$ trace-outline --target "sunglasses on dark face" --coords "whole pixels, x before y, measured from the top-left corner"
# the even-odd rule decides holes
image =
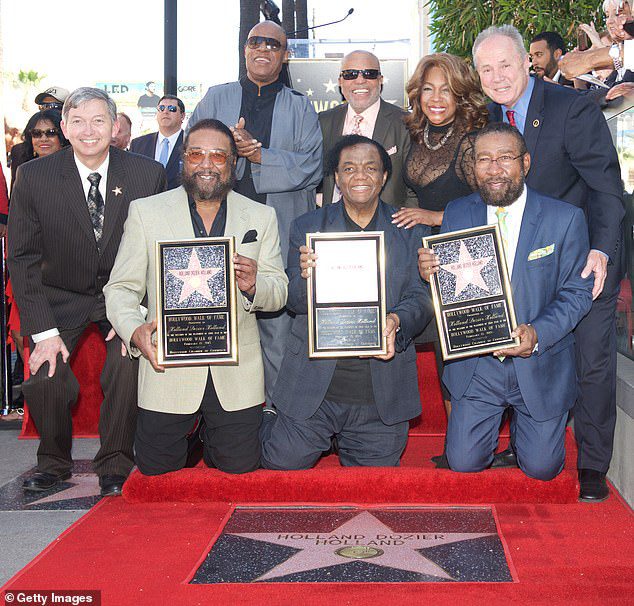
[[[56,128],[46,129],[45,130],[39,129],[31,129],[31,137],[35,139],[39,139],[43,137],[52,138],[58,135],[58,131]]]
[[[178,106],[172,105],[159,105],[157,108],[159,112],[169,111],[169,112],[173,113],[177,112],[178,108]]]
[[[251,49],[256,49],[263,45],[264,45],[266,50],[272,51],[276,52],[282,50],[282,43],[278,40],[273,38],[261,36],[252,36],[246,41],[246,46]]]
[[[364,79],[372,80],[376,80],[381,74],[379,69],[347,69],[341,71],[340,76],[345,80],[353,80],[357,79],[359,75],[362,75]]]
[[[42,103],[38,106],[40,110],[51,109],[62,110],[63,104],[60,102],[49,102],[45,103]]]
[[[221,150],[205,150],[197,148],[193,148],[182,153],[192,165],[197,165],[202,163],[206,157],[209,157],[211,161],[215,166],[220,167],[224,166],[229,158],[229,154]]]

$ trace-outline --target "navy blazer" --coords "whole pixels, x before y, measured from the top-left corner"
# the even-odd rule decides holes
[[[582,280],[581,275],[589,249],[586,222],[582,211],[567,203],[545,196],[527,187],[527,198],[511,278],[511,283],[517,324],[532,324],[538,334],[538,351],[528,358],[512,357],[523,399],[532,417],[539,422],[559,416],[573,406],[577,393],[573,329],[590,309],[592,301],[593,276]],[[455,231],[487,224],[487,209],[478,192],[450,203],[445,210],[441,232]],[[453,398],[461,398],[472,380],[479,356],[446,362],[443,379]],[[530,252],[552,248],[552,252],[543,256],[529,260]]]
[[[391,223],[393,207],[380,201],[376,229],[385,233],[387,311],[396,313],[400,319],[400,330],[397,334],[395,357],[388,361],[371,358],[370,363],[374,395],[380,417],[385,424],[390,425],[408,420],[420,414],[421,406],[417,380],[416,357],[413,338],[420,333],[432,317],[433,311],[428,287],[420,278],[417,267],[417,250],[422,244],[422,237],[428,234],[428,228],[421,225],[409,230],[400,229]],[[305,420],[314,414],[322,402],[332,379],[336,364],[336,359],[308,359],[308,344],[307,288],[305,279],[301,277],[299,246],[305,245],[307,233],[322,232],[345,232],[346,228],[342,201],[315,210],[296,219],[291,225],[290,244],[288,259],[289,294],[287,306],[295,315],[285,354],[274,390],[273,399],[276,406],[290,417]]]
[[[618,249],[624,212],[619,162],[606,121],[597,105],[585,96],[569,88],[534,79],[534,88],[530,101],[524,131],[524,138],[531,157],[531,166],[526,179],[527,185],[550,196],[573,204],[583,209],[589,224],[590,242],[591,248],[599,250],[609,255],[612,262],[616,262],[621,257]],[[502,121],[501,105],[493,103],[489,105],[490,121]]]
[[[181,130],[175,146],[171,153],[166,167],[165,168],[168,181],[167,190],[175,189],[180,186],[181,182],[181,169],[183,135],[183,131]],[[130,151],[154,159],[158,136],[158,132],[141,136],[132,140],[130,146]]]

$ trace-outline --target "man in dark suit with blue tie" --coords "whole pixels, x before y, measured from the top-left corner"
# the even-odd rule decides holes
[[[506,25],[483,30],[474,42],[473,57],[484,91],[493,101],[489,108],[492,121],[504,120],[517,127],[524,136],[533,163],[525,181],[529,187],[582,208],[588,221],[590,248],[581,276],[594,275],[593,307],[575,331],[579,392],[574,411],[574,427],[578,450],[578,463],[581,501],[601,501],[609,496],[605,476],[611,460],[616,414],[616,302],[623,273],[621,223],[624,216],[619,163],[605,119],[594,102],[574,90],[529,77],[530,62],[521,35],[514,27]]]
[[[157,107],[156,117],[159,128],[158,132],[152,133],[133,139],[130,145],[130,151],[153,159],[161,163],[164,167],[167,175],[168,183],[167,190],[176,189],[181,183],[182,150],[183,138],[182,124],[185,117],[185,107],[183,101],[173,95],[165,95],[160,100]]]
[[[564,438],[568,412],[575,402],[577,391],[573,329],[591,307],[592,278],[581,276],[589,249],[586,222],[582,211],[572,205],[543,195],[525,186],[524,179],[531,166],[531,158],[517,129],[505,123],[491,123],[478,133],[475,144],[475,174],[479,192],[450,203],[445,211],[441,232],[455,231],[497,222],[504,243],[518,325],[514,335],[520,338],[519,346],[501,350],[492,355],[475,356],[446,362],[443,380],[451,395],[452,407],[447,434],[447,460],[454,471],[475,472],[489,467],[493,461],[502,415],[507,407],[512,408],[511,433],[518,464],[527,475],[542,480],[552,479],[563,469],[565,455]],[[419,268],[423,279],[439,270],[437,257],[427,248],[419,250]]]
[[[342,196],[342,200],[301,216],[292,223],[288,263],[289,291],[287,306],[295,315],[273,396],[277,414],[272,421],[267,413],[263,429],[262,466],[272,469],[309,469],[329,447],[333,436],[337,437],[340,462],[345,466],[396,466],[405,447],[409,428],[408,420],[421,413],[413,338],[426,326],[432,314],[428,289],[417,274],[416,253],[426,229],[420,225],[410,230],[398,229],[392,222],[393,208],[380,200],[379,195],[391,172],[391,158],[379,143],[358,135],[347,135],[335,144],[328,161]],[[384,231],[387,317],[384,334],[387,338],[387,355],[367,358],[309,359],[308,354],[308,327],[306,279],[319,260],[305,245],[307,232]]]

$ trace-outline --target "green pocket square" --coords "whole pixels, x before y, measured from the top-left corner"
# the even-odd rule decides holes
[[[533,250],[528,256],[528,261],[539,259],[550,255],[554,252],[555,248],[555,243],[552,244],[545,247]]]

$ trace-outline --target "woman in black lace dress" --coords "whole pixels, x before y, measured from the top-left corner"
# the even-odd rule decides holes
[[[404,166],[404,181],[417,193],[419,208],[402,208],[393,214],[394,222],[400,227],[407,229],[419,223],[430,226],[433,234],[439,232],[444,210],[449,201],[469,194],[476,189],[473,162],[473,143],[476,131],[486,124],[488,115],[486,104],[475,73],[463,59],[443,52],[422,57],[407,85],[407,91],[412,111],[405,120],[412,139],[412,145]],[[434,343],[438,373],[442,376],[442,359],[435,322],[431,322],[418,341]],[[450,414],[450,396],[441,382],[446,411]],[[435,462],[443,467],[445,462],[434,457]]]

